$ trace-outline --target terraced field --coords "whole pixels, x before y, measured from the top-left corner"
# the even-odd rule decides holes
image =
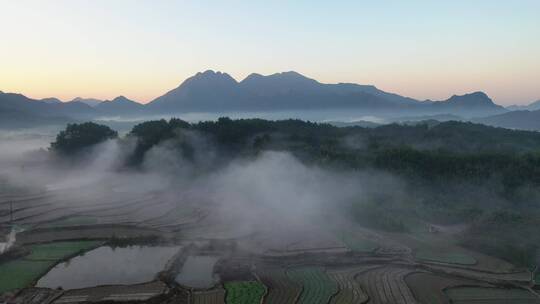
[[[220,288],[216,289],[214,289],[207,291],[201,291],[193,292],[191,295],[192,301],[191,299],[191,304],[225,304],[225,290]]]
[[[299,284],[288,277],[284,269],[280,268],[264,268],[262,269],[257,269],[256,273],[267,288],[267,294],[265,297],[265,303],[271,304],[294,303],[299,296],[303,288]]]
[[[84,241],[75,241],[73,242],[60,242],[34,245],[30,247],[31,253],[23,258],[6,262],[0,264],[0,293],[15,289],[21,288],[30,285],[47,272],[51,268],[61,260],[94,248],[100,245],[102,242]]]
[[[97,193],[55,190],[32,195],[8,196],[0,197],[0,223],[8,223],[11,219],[10,207],[13,206],[13,219],[15,223],[29,227],[40,228],[55,228],[102,224],[116,224],[145,226],[151,228],[160,228],[173,230],[185,224],[196,222],[205,216],[205,212],[194,206],[180,202],[178,197],[164,195],[157,193],[151,193],[140,196],[136,193],[119,193],[105,188],[103,192]]]
[[[156,281],[147,283],[134,285],[111,285],[80,289],[73,289],[65,291],[53,304],[64,304],[96,302],[101,302],[110,303],[113,301],[132,303],[139,303],[139,301],[145,301],[161,295],[168,291],[167,285],[164,282]],[[175,304],[179,304],[186,301],[188,295],[180,293],[176,295],[178,300]]]
[[[404,279],[407,274],[411,273],[412,270],[405,268],[400,268],[389,265],[390,266],[384,266],[370,270],[358,276],[357,279],[361,285],[367,292],[370,297],[369,303],[378,304],[414,304],[418,303],[414,297],[411,291],[406,284]]]
[[[540,298],[528,291],[520,289],[482,288],[484,287],[456,287],[454,288],[450,288],[445,291],[452,303],[461,304],[504,304],[536,304],[540,303]]]
[[[74,217],[69,217],[57,220],[57,221],[50,222],[39,225],[36,225],[36,227],[43,228],[56,228],[69,227],[76,226],[91,225],[99,224],[99,219],[95,218],[96,217],[82,216],[72,216]]]
[[[70,256],[90,250],[99,246],[103,243],[99,241],[70,241],[68,242],[56,242],[52,243],[40,244],[30,246],[31,253],[24,258],[27,260],[49,260],[54,261],[61,260]]]
[[[241,282],[233,282],[225,283],[224,285],[226,292],[226,304],[251,304],[260,303],[266,291],[265,286],[258,282],[254,281],[243,281]]]
[[[477,263],[476,259],[469,255],[465,254],[461,252],[451,252],[453,251],[448,252],[441,250],[426,249],[422,249],[414,253],[416,258],[422,260],[454,264],[469,265],[473,265]]]
[[[448,274],[456,275],[482,280],[488,279],[491,280],[500,280],[519,281],[523,283],[530,283],[531,277],[531,273],[527,270],[522,270],[514,272],[504,272],[496,273],[480,271],[477,271],[473,268],[454,267],[450,267],[445,265],[430,265],[430,268],[442,271]]]
[[[18,293],[15,299],[12,303],[37,304],[45,304],[52,303],[62,295],[63,291],[59,290],[46,289],[42,288],[27,288]],[[59,302],[54,302],[55,303]]]
[[[341,232],[337,235],[340,239],[350,250],[358,252],[373,252],[381,246],[376,242],[365,237],[360,234],[354,234],[350,232]]]
[[[2,293],[16,289],[22,288],[30,285],[40,277],[46,273],[48,269],[55,265],[55,261],[31,261],[22,259],[7,262],[0,264],[0,293]]]
[[[355,280],[356,275],[377,266],[373,266],[362,266],[351,268],[328,271],[328,276],[338,284],[338,293],[331,298],[330,304],[366,303],[369,299],[369,297],[365,291],[363,290],[358,281]]]
[[[322,267],[304,267],[300,268],[294,268],[287,271],[288,276],[302,286],[302,291],[297,303],[302,304],[325,304],[329,302],[330,298],[338,292],[338,287],[337,283],[329,278]]]
[[[488,284],[484,284],[480,282],[476,281],[462,279],[441,275],[423,272],[417,272],[409,274],[405,277],[405,281],[413,293],[415,298],[421,303],[426,304],[437,303],[446,304],[450,304],[448,296],[444,293],[444,289],[455,286],[466,285],[471,285],[488,286]]]

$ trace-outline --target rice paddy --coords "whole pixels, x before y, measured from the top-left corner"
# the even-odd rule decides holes
[[[291,269],[287,272],[290,278],[302,285],[302,291],[297,303],[302,304],[316,304],[318,303],[323,304],[328,302],[332,296],[338,292],[338,288],[337,283],[329,278],[322,267],[303,267],[301,268],[295,268]]]
[[[486,288],[480,287],[457,287],[448,289],[445,292],[451,300],[451,303],[462,304],[471,304],[475,303],[490,304],[516,303],[523,304],[536,304],[540,303],[540,299],[529,291],[521,289]]]
[[[101,244],[100,242],[88,241],[76,241],[72,242],[62,242],[42,244],[38,244],[30,246],[30,254],[24,257],[18,259],[5,262],[0,265],[0,293],[29,286],[46,273],[51,268],[60,261],[71,256],[90,250]]]
[[[228,282],[224,284],[226,292],[226,304],[247,304],[260,303],[267,289],[261,283],[254,281],[244,281],[242,282]]]
[[[458,252],[435,250],[423,249],[415,252],[415,258],[422,260],[454,264],[469,265],[473,265],[477,263],[476,259],[469,255],[462,253]]]

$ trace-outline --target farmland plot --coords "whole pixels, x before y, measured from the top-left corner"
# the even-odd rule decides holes
[[[94,213],[98,216],[104,216],[112,212],[127,212],[121,210],[138,205],[139,203],[142,207],[149,197],[140,198],[140,197],[127,196],[111,199],[105,195],[83,194],[76,196],[53,192],[46,196],[30,200],[14,202],[13,217],[16,223],[39,226],[43,223],[61,221],[70,217],[82,216]],[[10,218],[10,214],[5,214],[0,217],[0,221],[7,222]]]
[[[49,261],[30,261],[21,259],[17,260],[11,261],[0,264],[0,293],[2,293],[16,289],[22,288],[30,285],[41,276],[47,272],[47,270],[53,266],[55,262]]]
[[[199,208],[193,207],[188,204],[184,204],[180,205],[176,202],[174,207],[173,207],[161,216],[150,219],[142,222],[143,225],[154,228],[167,229],[176,229],[180,227],[188,224],[192,224],[196,223],[206,216],[206,212]]]
[[[68,217],[60,219],[56,221],[40,224],[39,224],[34,227],[45,228],[59,228],[75,226],[95,225],[100,223],[98,218],[85,216],[71,216],[73,217]]]
[[[244,281],[240,282],[233,282],[225,283],[226,295],[226,304],[253,304],[260,303],[266,290],[264,286],[260,283],[255,281]]]
[[[207,291],[200,291],[192,292],[191,296],[192,298],[192,304],[225,304],[225,290],[221,288],[216,288],[218,289],[214,289]]]
[[[339,236],[343,243],[345,243],[348,248],[353,251],[360,252],[373,252],[380,247],[378,243],[365,237],[358,233],[353,233],[346,231],[348,232],[340,232]]]
[[[69,242],[56,242],[52,243],[40,244],[30,246],[31,253],[24,258],[27,260],[50,260],[55,261],[64,259],[75,254],[84,252],[97,247],[101,245],[103,242],[95,241],[71,241]]]
[[[524,270],[517,272],[500,273],[496,273],[477,271],[473,269],[458,267],[452,267],[444,265],[430,265],[430,268],[442,271],[449,274],[453,275],[457,275],[467,277],[474,279],[489,279],[502,280],[519,281],[525,283],[529,283],[531,278],[531,274],[528,270]]]
[[[413,270],[404,268],[400,268],[389,266],[385,266],[364,272],[356,278],[367,292],[370,298],[370,303],[377,304],[414,304],[418,303],[415,299],[412,293],[406,284],[404,278],[404,277]]]
[[[420,250],[415,253],[415,257],[422,260],[439,262],[453,264],[469,265],[473,265],[477,263],[476,259],[470,256],[460,252],[446,252],[441,250],[425,249],[424,250]]]
[[[63,292],[59,290],[55,290],[39,288],[27,288],[18,293],[16,297],[12,302],[19,304],[46,304],[53,303],[54,300],[61,296]]]
[[[445,291],[452,303],[461,304],[475,303],[482,304],[517,303],[522,304],[536,304],[540,303],[540,299],[529,291],[520,289],[485,288],[481,287],[456,287],[454,288],[450,288]]]
[[[355,280],[355,276],[360,273],[379,266],[373,265],[367,265],[358,267],[343,269],[328,271],[328,276],[335,281],[338,285],[339,290],[337,294],[333,296],[330,302],[332,304],[364,303],[368,301],[369,298],[367,294],[361,287],[359,283]]]
[[[34,245],[30,248],[31,252],[29,255],[20,259],[6,262],[0,264],[0,293],[16,289],[25,287],[30,285],[43,275],[60,260],[79,253],[93,248],[99,245],[99,242],[92,242],[81,241],[77,242],[63,242]]]
[[[93,287],[91,288],[67,290],[53,303],[56,304],[64,304],[93,302],[104,301],[128,301],[145,301],[161,295],[169,291],[165,283],[158,281],[135,285],[113,285]]]
[[[264,303],[271,304],[294,303],[299,296],[302,289],[302,286],[293,281],[289,278],[284,270],[280,268],[263,268],[256,271],[257,274],[263,283],[268,289],[268,291]]]
[[[290,278],[302,285],[303,288],[297,303],[302,304],[318,304],[316,303],[324,304],[328,302],[332,296],[338,292],[337,283],[332,280],[327,276],[322,267],[304,267],[302,268],[297,268],[288,270],[287,273]]]
[[[405,277],[405,281],[413,293],[415,297],[420,303],[427,304],[435,303],[450,304],[449,299],[446,295],[443,290],[452,286],[465,285],[470,285],[489,286],[487,283],[483,283],[476,281],[468,280],[423,272],[416,272],[410,274]]]
[[[162,246],[147,247],[143,246],[130,246],[122,248],[101,247],[91,251],[82,256],[78,256],[66,262],[56,266],[37,282],[37,286],[52,288],[62,287],[64,289],[73,289],[104,285],[137,284],[153,280],[158,272],[162,271],[167,263],[181,248],[173,245],[168,247]]]
[[[49,229],[39,229],[21,232],[17,234],[17,243],[22,244],[29,244],[64,240],[83,239],[107,239],[115,237],[119,238],[153,236],[159,235],[157,231],[143,228],[135,227],[117,226],[99,227],[85,226],[85,227],[58,229],[51,230]]]

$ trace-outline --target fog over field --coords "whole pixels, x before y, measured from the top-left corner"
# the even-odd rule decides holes
[[[423,285],[421,276],[410,284],[403,279],[408,274],[427,271],[445,286],[457,283],[478,288],[500,288],[510,280],[524,286],[530,283],[540,259],[533,234],[537,226],[539,188],[535,180],[538,158],[534,151],[540,147],[540,136],[533,132],[507,130],[461,122],[426,122],[370,128],[335,126],[298,120],[270,121],[255,119],[236,120],[221,118],[217,120],[190,123],[177,119],[142,122],[120,136],[107,126],[94,123],[71,124],[58,133],[4,133],[0,153],[1,218],[6,241],[2,246],[9,263],[0,265],[0,276],[10,271],[31,273],[33,281],[0,284],[7,291],[36,284],[45,288],[36,292],[48,294],[61,287],[91,294],[95,285],[124,284],[127,293],[137,292],[140,284],[152,291],[147,294],[176,298],[160,289],[165,283],[183,298],[200,293],[218,295],[233,282],[260,284],[279,294],[274,280],[292,280],[284,287],[295,294],[296,284],[307,286],[306,276],[328,284],[327,295],[346,289],[334,289],[332,282],[358,282],[373,295],[388,287],[373,278],[383,276],[400,286],[400,296],[411,298]],[[96,269],[107,269],[106,263],[100,263],[99,252],[107,252],[115,261],[131,257],[137,265],[160,250],[167,251],[166,261],[148,261],[149,266],[121,274],[122,265],[110,270],[115,274],[93,275],[88,265],[96,264]],[[43,267],[43,258],[64,249],[66,253],[48,259]],[[530,297],[529,293],[509,291],[515,298]],[[77,269],[84,269],[85,275],[71,281]],[[442,291],[433,288],[429,291],[443,298]],[[102,296],[123,290],[116,286]],[[440,272],[457,281],[445,281]]]
[[[17,134],[3,141],[0,155],[2,178],[7,185],[25,189],[47,191],[59,196],[70,197],[70,205],[85,204],[95,195],[97,201],[105,195],[111,201],[121,203],[121,194],[128,193],[143,196],[158,192],[162,195],[176,198],[176,204],[181,208],[185,200],[212,210],[212,218],[220,222],[232,223],[237,234],[248,235],[263,231],[268,234],[272,230],[282,238],[299,236],[290,231],[299,228],[300,232],[311,233],[312,229],[306,226],[319,225],[322,220],[330,227],[347,221],[343,212],[349,205],[382,196],[390,200],[398,200],[406,196],[403,183],[395,176],[374,170],[358,171],[330,169],[303,163],[290,153],[283,151],[267,151],[254,156],[237,156],[227,162],[220,161],[220,153],[215,145],[206,137],[194,132],[188,132],[186,137],[193,149],[194,158],[187,159],[181,155],[170,140],[157,145],[147,152],[140,169],[126,168],[124,164],[135,145],[132,138],[113,139],[93,146],[80,158],[65,160],[48,151],[50,137],[34,137]],[[115,199],[117,192],[119,199]]]

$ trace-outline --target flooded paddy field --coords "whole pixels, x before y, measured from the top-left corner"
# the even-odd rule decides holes
[[[116,248],[104,246],[90,251],[84,254],[57,265],[53,268],[37,282],[36,286],[49,288],[76,289],[104,285],[125,285],[142,283],[154,280],[159,272],[163,270],[168,261],[181,249],[177,246],[161,247],[130,246],[125,248]]]

